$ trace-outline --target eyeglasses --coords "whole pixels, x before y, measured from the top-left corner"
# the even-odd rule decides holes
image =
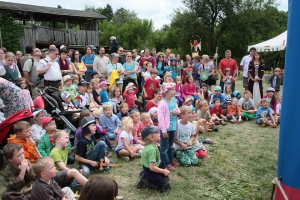
[[[131,53],[135,53],[137,52],[133,52]]]

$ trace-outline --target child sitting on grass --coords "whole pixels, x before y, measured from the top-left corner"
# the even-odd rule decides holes
[[[272,126],[270,127],[276,128],[277,126],[277,115],[273,116],[271,108],[268,107],[268,100],[266,98],[262,98],[260,102],[261,106],[258,109],[256,113],[256,123],[257,123],[263,127],[265,127],[267,125]]]
[[[156,107],[152,107],[149,111],[149,113],[151,117],[151,119],[154,125],[157,126],[158,126],[158,117],[157,108]]]
[[[124,102],[124,104],[123,102],[120,106],[120,111],[117,115],[120,120],[121,121],[123,117],[125,117],[129,116],[129,109],[128,104]]]
[[[39,155],[34,141],[30,138],[31,134],[31,130],[30,125],[27,121],[18,121],[13,125],[13,129],[15,134],[13,135],[9,138],[7,140],[8,143],[16,143],[20,144],[23,148],[24,149],[24,153],[25,159],[28,159],[32,164],[37,158],[38,160]]]
[[[185,101],[183,105],[190,107],[192,111],[196,110],[197,109],[193,106],[194,98],[190,97],[192,96],[187,96],[185,99]]]
[[[141,130],[145,127],[149,125],[154,125],[151,119],[151,117],[149,113],[148,112],[144,112],[143,114],[142,112],[140,119],[141,117],[141,121],[142,123],[140,129],[141,127]]]
[[[160,163],[160,155],[157,144],[160,142],[160,129],[153,126],[146,126],[142,131],[142,138],[146,145],[142,153],[142,158],[143,170],[140,174],[140,177],[136,187],[139,189],[146,188],[153,189],[157,190],[161,192],[164,192],[171,189],[169,182],[169,177],[170,171],[164,168],[163,167],[164,163]]]
[[[140,120],[140,112],[138,110],[134,110],[130,112],[130,117],[132,118],[134,126],[132,131],[133,137],[134,138],[133,141],[134,144],[139,144],[144,145],[144,142],[142,140],[141,133],[143,124],[142,123]]]
[[[220,100],[219,98],[215,98],[213,101],[214,106],[211,108],[210,113],[216,120],[215,122],[214,120],[215,125],[221,124],[224,125],[227,123],[225,121],[227,120],[226,116],[223,115],[223,113],[222,109],[220,105]]]
[[[45,133],[46,132],[42,125],[42,121],[46,116],[47,112],[45,110],[41,109],[37,109],[33,114],[33,118],[35,123],[31,126],[31,140],[32,138],[35,142],[37,144]]]
[[[138,89],[134,86],[126,86],[126,88],[124,92],[123,91],[123,96],[127,104],[128,104],[129,110],[130,111],[134,109],[136,109],[135,100],[135,96],[138,92]]]
[[[105,164],[109,164],[110,160],[109,159],[105,157],[105,151],[106,147],[105,143],[101,140],[97,142],[94,136],[96,132],[96,123],[93,117],[84,117],[81,121],[82,132],[82,136],[79,140],[76,146],[75,159],[85,165],[95,170],[95,171],[99,171],[98,166],[99,168],[99,163],[101,159],[104,159],[105,163]],[[105,166],[103,170],[108,171],[112,169],[112,168],[108,166]]]
[[[220,106],[223,108],[225,108],[225,98],[223,94],[220,92],[222,91],[220,86],[215,86],[214,90],[214,94],[212,96],[210,100],[210,109],[213,105],[213,101],[215,98],[219,98],[220,100]]]
[[[181,118],[177,123],[177,128],[174,141],[175,145],[175,150],[176,154],[180,161],[184,166],[196,165],[198,163],[198,159],[195,153],[196,152],[192,150],[191,145],[192,147],[192,142],[196,133],[193,124],[189,122],[189,120],[192,116],[191,110],[190,107],[186,106],[182,106],[180,109],[180,114]]]
[[[131,159],[130,158],[140,157],[141,155],[140,149],[140,145],[136,146],[133,146],[133,138],[132,131],[134,126],[133,121],[130,117],[124,117],[122,120],[122,131],[119,136],[118,139],[118,144],[116,148],[115,149],[117,156],[122,158],[122,159],[127,162]]]
[[[31,195],[31,200],[49,199],[56,200],[63,200],[74,199],[74,194],[71,190],[70,188],[66,188],[62,189],[61,188],[55,180],[53,178],[58,175],[56,175],[56,170],[52,158],[48,157],[43,157],[36,160],[32,167],[34,172],[38,178],[36,180],[33,185]],[[68,195],[65,194],[67,193]]]
[[[109,85],[111,85],[107,82],[105,81],[101,81],[99,85],[101,89],[100,92],[100,96],[101,102],[103,105],[106,104],[110,104],[113,108],[114,113],[117,113],[117,108],[115,103],[109,100],[108,94],[107,90]]]
[[[199,104],[199,109],[197,111],[197,117],[198,121],[200,119],[205,119],[207,124],[207,129],[210,133],[210,131],[217,132],[218,130],[219,129],[213,126],[215,125],[213,121],[215,120],[215,117],[212,117],[209,111],[209,109],[208,102],[206,100],[202,100]]]
[[[227,119],[231,122],[242,122],[242,119],[244,119],[244,117],[241,112],[240,108],[237,106],[238,102],[238,100],[235,96],[234,98],[233,96],[231,105],[228,106],[227,111]]]
[[[121,122],[119,119],[117,115],[113,114],[112,107],[110,104],[106,104],[104,105],[103,106],[103,114],[101,115],[100,122],[101,126],[106,130],[107,135],[110,140],[115,140],[116,138],[116,136],[119,130],[120,124],[121,126]]]
[[[121,105],[124,101],[123,97],[121,93],[121,89],[117,87],[113,92],[113,98],[110,100],[112,101],[116,104],[118,111],[120,111],[120,107]]]
[[[243,116],[244,116],[246,120],[253,120],[251,119],[255,118],[257,109],[255,105],[253,100],[251,98],[251,92],[248,90],[247,89],[244,93],[243,99],[242,97],[238,102],[238,105],[241,111]]]
[[[5,157],[9,162],[9,163],[6,167],[3,174],[3,182],[6,187],[6,189],[7,193],[3,196],[9,197],[9,192],[14,192],[18,193],[19,196],[24,198],[25,199],[30,199],[31,197],[31,191],[32,185],[33,183],[36,179],[35,175],[32,170],[31,163],[26,159],[25,158],[24,154],[24,150],[20,144],[15,143],[11,143],[6,145],[3,149],[3,153]]]
[[[57,132],[54,136],[55,147],[51,150],[50,157],[52,158],[55,165],[56,171],[57,173],[55,178],[54,179],[58,184],[60,187],[64,187],[71,184],[74,180],[75,179],[80,185],[84,186],[88,180],[82,175],[80,173],[77,169],[71,169],[67,167],[68,155],[68,151],[69,135],[70,134],[65,131],[61,130],[62,131]],[[64,179],[59,179],[59,177],[64,177]]]

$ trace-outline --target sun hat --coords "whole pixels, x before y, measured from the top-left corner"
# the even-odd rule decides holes
[[[153,115],[157,110],[157,108],[155,107],[153,107],[147,112],[151,115]]]
[[[186,98],[184,103],[186,103],[192,100],[193,102],[194,100],[194,98],[190,96],[189,96]]]
[[[94,117],[84,117],[81,121],[81,127],[83,128],[90,125],[90,124],[95,123],[96,123]]]
[[[42,127],[44,128],[46,124],[50,123],[53,119],[54,121],[54,118],[52,117],[45,117],[42,121]]]
[[[72,95],[68,92],[66,91],[65,91],[61,93],[61,97],[62,99],[66,99]]]
[[[134,83],[130,82],[126,85],[129,86],[134,86]]]
[[[173,61],[178,62],[177,58],[171,58],[170,61],[172,62]]]
[[[158,52],[156,55],[157,59],[159,56],[164,56],[165,58],[165,54],[162,52]]]
[[[133,89],[134,89],[134,86],[130,85],[127,85],[126,88],[126,90]]]
[[[269,91],[274,92],[275,92],[275,89],[272,87],[270,87],[266,89],[266,92],[271,92]]]
[[[100,87],[104,85],[109,85],[107,86],[111,85],[106,81],[101,81],[99,85]]]
[[[43,111],[45,114],[46,116],[47,114],[46,110],[40,109],[36,109],[35,113],[34,111],[33,114],[34,118],[41,112]]]
[[[214,91],[222,91],[221,87],[219,86],[215,86]]]
[[[148,136],[153,133],[156,133],[161,130],[161,129],[151,125],[149,125],[147,126],[143,129],[141,133],[143,141],[147,136]]]
[[[161,90],[161,94],[163,94],[167,92],[171,89],[175,87],[177,85],[174,83],[164,83],[163,85],[163,89]]]
[[[63,78],[63,82],[65,82],[69,80],[73,80],[73,78],[69,75],[65,75]]]

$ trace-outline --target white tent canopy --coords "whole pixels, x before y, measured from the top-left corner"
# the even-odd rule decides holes
[[[287,31],[286,31],[281,34],[273,38],[263,42],[253,45],[248,46],[248,51],[249,51],[251,47],[255,47],[257,52],[263,52],[267,50],[272,51],[280,51],[285,49],[287,41]]]

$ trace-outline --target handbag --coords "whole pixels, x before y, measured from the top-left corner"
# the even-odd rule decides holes
[[[215,85],[216,84],[216,80],[214,76],[215,75],[210,75],[207,80],[208,81],[206,81],[208,85]]]

